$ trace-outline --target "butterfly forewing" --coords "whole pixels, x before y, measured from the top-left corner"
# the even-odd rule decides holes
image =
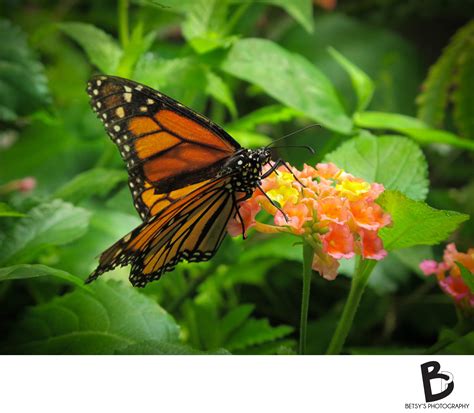
[[[233,138],[217,125],[183,105],[164,95],[145,86],[126,79],[108,76],[97,76],[90,80],[87,90],[91,98],[92,107],[102,121],[108,133],[119,149],[129,171],[129,185],[135,201],[135,206],[144,220],[164,207],[167,202],[159,202],[167,198],[177,199],[177,195],[167,196],[174,191],[213,178],[225,162],[240,146]],[[178,194],[183,196],[195,187]],[[164,197],[156,196],[164,193]]]

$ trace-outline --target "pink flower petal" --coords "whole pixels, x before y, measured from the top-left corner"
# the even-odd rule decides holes
[[[419,265],[419,267],[424,274],[424,275],[428,276],[437,273],[439,267],[437,262],[433,260],[423,260]]]
[[[324,278],[328,280],[334,280],[338,274],[339,262],[335,259],[328,255],[324,254],[315,254],[313,258],[312,269],[318,272]]]

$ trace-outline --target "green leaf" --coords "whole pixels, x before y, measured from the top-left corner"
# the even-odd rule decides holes
[[[94,195],[98,195],[103,196],[107,194],[120,183],[127,181],[127,173],[123,170],[111,170],[98,168],[97,168],[84,172],[76,176],[70,181],[56,191],[53,196],[55,198],[59,198],[72,203],[76,203]]]
[[[230,334],[243,325],[250,316],[254,309],[254,305],[248,304],[244,304],[230,310],[220,321],[220,331],[221,337],[225,340]]]
[[[195,0],[132,0],[132,3],[143,6],[148,6],[155,7],[162,11],[182,12],[186,10]]]
[[[422,56],[413,44],[404,39],[397,33],[381,25],[374,25],[355,17],[350,17],[350,13],[328,13],[318,12],[314,20],[315,30],[311,36],[296,27],[285,28],[283,34],[278,36],[278,44],[306,57],[326,74],[347,108],[356,108],[356,102],[353,95],[353,87],[345,72],[341,70],[340,66],[327,51],[328,47],[332,46],[352,62],[356,63],[374,82],[376,86],[373,99],[370,106],[389,112],[398,112],[410,114],[415,110],[414,100],[422,79]]]
[[[474,140],[474,95],[472,92],[474,89],[474,42],[471,41],[469,48],[465,51],[460,58],[459,67],[456,78],[457,88],[453,94],[454,110],[453,112],[455,125],[462,136],[469,139]],[[474,32],[472,32],[471,37],[474,37]],[[472,28],[474,28],[474,24],[471,24]]]
[[[416,118],[404,115],[393,113],[370,111],[354,114],[354,121],[357,126],[378,129],[387,129],[391,130],[402,131],[405,129],[428,129],[429,127],[422,121]]]
[[[426,159],[418,145],[409,139],[401,137],[377,137],[365,134],[352,139],[344,143],[334,151],[326,155],[325,161],[332,162],[346,171],[369,182],[382,183],[386,189],[398,190],[414,200],[424,200],[428,192],[429,182],[427,178],[428,172]]]
[[[285,106],[276,104],[274,105],[266,106],[256,110],[226,125],[226,129],[233,129],[253,131],[259,124],[275,124],[283,122],[288,122],[296,118],[305,116],[302,113],[292,108]]]
[[[327,77],[302,56],[289,52],[270,40],[248,38],[236,42],[221,65],[222,69],[238,78],[245,80],[259,86],[269,95],[286,105],[302,112],[312,119],[332,130],[344,134],[349,134],[352,129],[352,121],[346,114],[334,88]]]
[[[403,133],[412,138],[421,144],[440,143],[474,151],[474,142],[463,139],[449,132],[441,130],[429,128],[425,123],[415,118],[398,114],[370,111],[354,114],[354,122],[357,126],[366,128],[388,130],[392,130]]]
[[[86,232],[89,223],[90,213],[82,208],[76,207],[71,204],[62,202],[61,200],[55,200],[48,203],[41,204],[29,211],[27,216],[18,220],[6,235],[0,248],[0,260],[3,264],[14,263],[26,263],[45,247],[52,245],[61,245],[66,244],[82,236]]]
[[[350,76],[353,87],[357,95],[358,99],[356,110],[361,111],[365,109],[369,104],[372,98],[375,86],[370,78],[359,68],[347,59],[334,48],[330,47],[329,52],[333,57],[343,68],[348,74]]]
[[[419,245],[434,245],[448,238],[451,233],[456,230],[461,223],[469,219],[468,215],[452,211],[434,209],[423,202],[410,199],[401,193],[396,191],[386,191],[379,197],[378,202],[382,207],[386,211],[391,215],[393,223],[391,227],[382,228],[379,233],[383,241],[386,250],[394,250]]]
[[[214,33],[209,33],[204,36],[196,37],[189,41],[190,44],[197,53],[202,54],[207,53],[216,49],[227,49],[237,40],[237,36],[222,36],[218,34]]]
[[[311,0],[290,0],[292,1],[284,0],[229,0],[233,3],[250,3],[257,2],[264,3],[272,5],[283,8],[286,12],[294,18],[307,32],[312,33],[314,29],[313,16],[313,6]]]
[[[442,349],[442,351],[438,354],[461,355],[470,355],[474,354],[474,332],[471,332],[466,335],[461,337],[452,343]]]
[[[134,80],[145,84],[164,93],[185,104],[199,111],[199,108],[196,103],[200,99],[204,98],[204,91],[202,86],[206,84],[206,75],[203,67],[197,60],[192,57],[188,57],[171,59],[164,59],[158,56],[154,53],[147,53],[141,57],[136,66],[134,74]]]
[[[139,22],[134,28],[127,44],[124,48],[123,53],[117,68],[117,75],[124,77],[129,78],[133,72],[133,69],[140,58],[151,46],[156,36],[155,30],[145,35],[143,32],[143,23]]]
[[[207,83],[206,84],[206,93],[214,98],[218,101],[226,106],[230,113],[233,118],[237,117],[237,110],[233,96],[231,91],[227,84],[223,81],[224,80],[212,71],[207,71],[206,74]]]
[[[98,281],[90,285],[90,291],[75,291],[44,304],[38,305],[28,310],[23,318],[16,326],[12,336],[8,339],[10,353],[21,354],[113,354],[135,344],[148,340],[174,343],[178,341],[179,328],[175,322],[155,301],[134,289],[119,283]]]
[[[456,264],[459,268],[461,273],[461,276],[464,282],[468,287],[470,291],[470,292],[474,294],[474,274],[467,269],[462,263],[458,262],[456,262]]]
[[[225,36],[225,26],[227,15],[227,2],[220,0],[195,0],[186,10],[186,18],[182,26],[182,31],[184,36],[192,47],[199,53],[206,53],[219,47],[227,47],[232,39]]]
[[[418,96],[417,101],[419,106],[418,117],[428,124],[434,126],[441,126],[445,116],[445,109],[449,101],[449,92],[455,78],[455,72],[461,56],[471,41],[474,31],[474,21],[471,21],[454,35],[451,41],[435,64],[431,67],[427,78],[422,87],[422,93]]]
[[[58,27],[82,47],[87,55],[91,63],[98,67],[103,73],[110,74],[115,74],[122,56],[122,51],[115,39],[100,29],[90,24],[72,22],[62,23]]]
[[[55,265],[74,274],[84,276],[92,271],[97,264],[97,257],[100,253],[141,223],[141,221],[135,213],[133,215],[108,208],[102,207],[93,211],[87,233],[79,239],[74,242],[62,247],[59,262]],[[126,280],[129,272],[128,268],[120,268],[115,270]],[[131,196],[128,192],[128,204],[132,203]],[[123,190],[129,192],[127,187]]]
[[[26,116],[37,110],[50,102],[50,98],[44,68],[31,51],[27,43],[26,37],[20,29],[4,19],[0,19],[0,120],[7,121],[13,121],[19,116]]]
[[[71,283],[80,288],[87,289],[88,287],[84,285],[84,280],[72,275],[65,271],[39,264],[21,264],[8,267],[0,268],[0,282],[3,281],[23,279],[34,278],[48,276],[52,276]]]
[[[293,328],[289,326],[282,326],[272,327],[266,319],[249,319],[246,323],[233,333],[224,343],[224,347],[231,351],[236,350],[240,350],[252,346],[273,341],[286,336],[293,332]]]
[[[421,144],[439,143],[444,144],[463,149],[474,151],[474,142],[461,138],[454,134],[443,130],[431,129],[417,129],[419,128],[411,129],[407,128],[402,130],[401,131]]]
[[[186,345],[175,343],[148,340],[146,341],[131,345],[123,349],[116,351],[116,354],[125,355],[231,355],[227,350],[223,349],[208,352],[197,350]]]
[[[3,202],[0,202],[0,217],[22,217],[26,215],[15,210],[7,204]]]
[[[288,356],[297,354],[295,350],[297,348],[297,344],[295,340],[289,339],[281,339],[278,340],[261,344],[245,348],[245,349],[234,351],[236,352],[232,354],[241,355],[283,355]]]

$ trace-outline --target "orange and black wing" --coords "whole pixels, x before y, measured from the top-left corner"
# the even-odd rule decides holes
[[[103,273],[116,267],[132,264],[130,280],[134,286],[143,287],[146,283],[160,278],[163,273],[173,270],[176,264],[185,259],[190,262],[206,261],[213,257],[225,236],[228,221],[237,213],[237,203],[234,192],[230,190],[230,178],[219,178],[203,185],[174,202],[128,234],[104,252],[100,257],[98,268],[90,276],[86,282],[91,282]]]
[[[92,107],[104,124],[107,131],[119,149],[129,171],[129,185],[138,211],[143,219],[147,219],[174,200],[194,190],[204,182],[214,177],[225,161],[240,148],[239,144],[219,126],[169,97],[148,87],[129,80],[110,76],[96,76],[89,81],[87,91],[91,98]],[[182,191],[174,193],[177,189]]]

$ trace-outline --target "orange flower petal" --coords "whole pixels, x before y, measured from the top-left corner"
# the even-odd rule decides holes
[[[318,219],[321,221],[329,221],[340,224],[348,222],[349,216],[348,205],[347,200],[342,198],[333,196],[330,196],[319,199],[317,203]]]
[[[323,251],[336,259],[346,258],[350,258],[354,256],[354,239],[352,234],[348,225],[331,223],[329,226],[329,232],[321,237],[323,244]]]
[[[377,230],[382,227],[389,225],[391,222],[390,216],[384,212],[382,208],[377,204],[366,199],[362,199],[350,202],[350,210],[356,226],[369,230]]]
[[[359,232],[361,239],[361,247],[362,256],[367,259],[382,260],[388,253],[383,249],[383,245],[382,241],[378,236],[377,231],[365,230],[367,229],[361,229]]]

